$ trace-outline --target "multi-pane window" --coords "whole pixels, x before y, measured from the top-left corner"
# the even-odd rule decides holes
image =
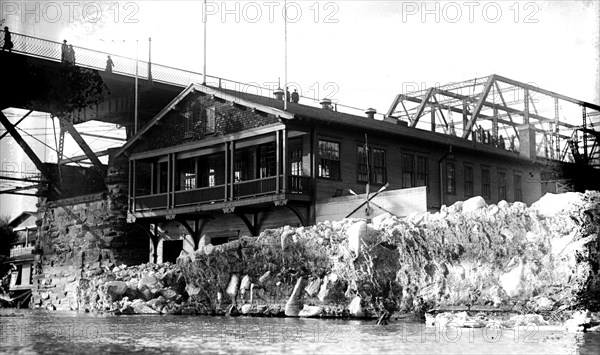
[[[358,151],[357,178],[358,182],[368,182],[368,173],[369,175],[368,162],[367,151],[364,146],[358,146]]]
[[[518,174],[515,173],[514,178],[514,200],[517,201],[522,201],[522,175]]]
[[[451,162],[447,162],[446,165],[446,193],[449,194],[456,194],[456,177],[455,164]]]
[[[416,156],[416,174],[415,187],[423,186],[427,186],[428,182],[428,157]]]
[[[415,172],[414,168],[415,162],[415,156],[411,154],[402,154],[402,184],[403,188],[407,188],[414,187],[415,183]]]
[[[216,115],[215,108],[213,107],[206,107],[204,111],[205,116],[204,119],[205,129],[205,133],[213,133],[215,132],[216,120]]]
[[[276,169],[275,144],[269,144],[267,145],[263,145],[259,147],[259,178],[263,178],[272,176],[276,176],[275,167]]]
[[[507,196],[507,183],[506,172],[504,172],[500,171],[499,173],[498,171],[498,200],[506,200]]]
[[[474,195],[474,191],[473,186],[474,186],[473,171],[473,167],[469,165],[465,165],[464,168],[464,191],[465,197],[471,197]]]
[[[178,190],[190,190],[196,188],[196,161],[193,159],[185,159],[187,160],[178,161],[177,165],[179,172],[180,179],[179,182]]]
[[[387,177],[386,161],[385,150],[368,148],[368,156],[367,151],[364,146],[358,146],[358,152],[357,180],[360,182],[370,182],[376,184],[385,184]],[[371,178],[369,180],[369,173],[371,174]]]
[[[299,146],[298,147],[294,147],[290,148],[289,154],[290,168],[290,174],[293,176],[302,176],[303,174],[302,161],[302,148],[303,147]]]
[[[319,140],[319,152],[318,175],[320,177],[338,180],[340,179],[340,144],[336,142],[327,141],[323,140]]]
[[[386,160],[385,151],[381,149],[372,149],[372,170],[371,168],[372,176],[372,183],[377,184],[386,184]]]
[[[215,107],[206,107],[198,105],[194,105],[191,109],[183,114],[185,119],[186,137],[190,137],[193,131],[198,125],[200,122],[204,133],[214,133],[216,124],[216,114]]]
[[[402,187],[407,188],[423,186],[427,186],[428,182],[429,167],[428,162],[428,158],[426,157],[410,154],[402,154]]]
[[[490,170],[484,167],[481,171],[481,177],[482,193],[482,197],[487,198],[491,198],[490,177]]]

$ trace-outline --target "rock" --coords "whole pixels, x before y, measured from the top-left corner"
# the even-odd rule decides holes
[[[112,301],[116,301],[120,299],[126,292],[128,288],[128,284],[122,281],[111,281],[107,283],[106,284],[106,292]]]
[[[229,296],[235,299],[238,293],[239,276],[235,274],[232,274],[226,291]]]
[[[481,208],[487,207],[487,205],[484,199],[480,196],[476,196],[471,198],[466,201],[464,201],[462,208],[462,213],[467,213],[475,211]]]
[[[291,230],[287,229],[281,234],[281,249],[285,251],[289,245],[290,245],[294,242],[293,241],[292,235],[295,233]]]
[[[359,318],[363,318],[365,315],[365,313],[361,305],[361,298],[357,296],[353,299],[348,307],[351,316]]]
[[[154,274],[148,274],[140,279],[137,288],[140,292],[146,296],[151,295],[150,299],[154,297],[163,287],[162,283],[158,279]]]
[[[203,235],[200,239],[198,243],[198,249],[200,249],[210,244],[211,244],[211,237],[207,235]]]
[[[268,271],[264,273],[259,279],[259,283],[262,284],[263,284],[269,279],[270,275],[270,271]]]
[[[531,205],[531,209],[537,211],[538,215],[545,217],[552,217],[571,206],[576,205],[578,201],[582,200],[582,194],[575,192],[568,192],[559,194],[547,193],[539,200]]]
[[[161,297],[162,297],[168,301],[170,302],[176,300],[180,295],[175,291],[171,289],[164,289],[160,291]]]
[[[298,314],[299,317],[306,317],[304,318],[313,317],[319,317],[323,312],[323,308],[319,306],[314,306],[304,305],[303,308]]]
[[[385,213],[379,215],[372,218],[372,223],[375,227],[376,228],[381,228],[386,220],[392,218],[392,216],[389,212],[385,212]]]
[[[320,288],[321,283],[321,279],[320,278],[316,278],[316,279],[310,282],[306,288],[305,291],[308,295],[308,296],[313,297],[317,294]]]
[[[241,283],[240,284],[240,290],[244,292],[250,288],[251,280],[249,276],[247,275],[245,275],[242,279]]]
[[[136,314],[158,314],[158,312],[147,305],[146,305],[144,301],[137,299],[132,302],[130,306]]]
[[[166,304],[166,300],[164,297],[160,296],[159,297],[146,302],[146,305],[159,312],[164,308]]]
[[[521,291],[521,287],[523,271],[523,262],[519,260],[519,264],[510,271],[502,275],[499,279],[499,283],[509,297],[515,297],[519,295]]]
[[[360,253],[361,245],[363,241],[367,238],[368,229],[367,228],[367,223],[363,220],[352,225],[346,232],[348,239],[349,248],[357,257]]]
[[[293,291],[290,297],[285,306],[285,315],[291,317],[297,317],[299,314],[301,306],[301,302],[304,288],[305,288],[306,280],[304,277],[300,277],[297,281]]]
[[[245,315],[249,314],[250,310],[251,310],[252,306],[251,304],[243,304],[241,308],[241,313]]]
[[[462,212],[464,202],[462,201],[457,201],[447,209],[447,212],[450,213],[458,213]]]

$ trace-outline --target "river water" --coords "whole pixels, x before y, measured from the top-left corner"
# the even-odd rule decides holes
[[[316,353],[352,354],[356,353],[421,354],[441,353],[450,354],[600,354],[600,333],[572,334],[557,328],[522,327],[518,330],[493,328],[481,329],[427,327],[423,324],[393,322],[385,326],[378,326],[372,321],[277,318],[131,315],[123,316],[83,314],[85,313],[2,309],[0,313],[0,354],[155,354],[293,354]]]

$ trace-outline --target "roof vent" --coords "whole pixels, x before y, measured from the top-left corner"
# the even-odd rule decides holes
[[[369,119],[374,119],[374,116],[377,111],[373,108],[369,108],[365,110],[365,113]]]
[[[330,99],[326,98],[323,98],[320,103],[322,108],[325,109],[329,110],[333,110],[333,108],[331,104],[332,103]]]
[[[284,92],[282,88],[278,87],[273,93],[276,99],[279,100],[283,100],[284,94]]]

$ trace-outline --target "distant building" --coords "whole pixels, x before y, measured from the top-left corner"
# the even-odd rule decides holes
[[[33,267],[34,257],[33,252],[37,236],[37,224],[36,226],[37,213],[25,211],[11,221],[9,225],[18,235],[18,239],[11,245],[9,258],[4,262],[14,268],[11,274],[10,287],[11,292],[30,290],[33,286]]]

